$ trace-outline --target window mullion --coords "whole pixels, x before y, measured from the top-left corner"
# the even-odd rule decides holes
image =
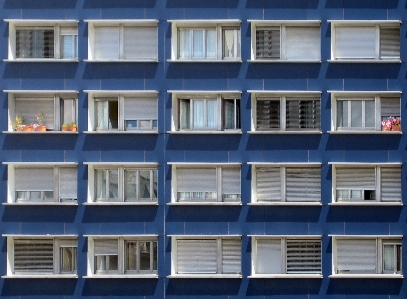
[[[381,120],[382,122],[381,115],[381,105],[380,96],[376,95],[374,98],[375,102],[375,118],[376,122],[375,125],[375,129],[379,131],[381,130]]]
[[[216,56],[218,60],[220,60],[222,59],[223,51],[223,42],[225,41],[222,41],[223,36],[222,35],[222,27],[219,25],[217,25],[216,28],[216,32],[217,36],[216,41],[217,41],[216,50],[217,51]]]
[[[287,249],[286,238],[281,238],[281,261],[282,261],[280,266],[281,268],[281,272],[279,273],[286,274],[287,272]]]
[[[119,54],[118,52],[119,59],[124,59],[124,28],[123,24],[120,24],[119,27]]]
[[[216,187],[217,193],[217,200],[218,202],[222,202],[223,200],[223,196],[222,191],[223,193],[222,186],[222,169],[221,167],[217,167],[216,171],[217,179],[216,178],[217,185],[217,189]]]
[[[60,273],[60,269],[59,260],[60,260],[59,253],[59,242],[58,238],[54,238],[53,247],[53,273],[56,274]]]
[[[124,270],[125,266],[124,265],[125,260],[124,255],[124,242],[123,238],[119,238],[118,241],[118,273],[120,274],[124,274],[125,271]]]
[[[383,262],[383,244],[383,240],[378,238],[376,240],[376,250],[377,264],[377,268],[376,273],[378,274],[383,273],[383,266],[382,268]]]
[[[221,238],[217,238],[217,274],[221,274],[223,273],[222,264],[222,258],[223,260],[222,251],[222,240]]]
[[[125,123],[124,114],[124,95],[119,95],[118,98],[118,129],[119,131],[123,131],[125,130],[125,126],[124,121]]]
[[[203,50],[202,48],[204,59],[207,59],[207,29],[203,29],[203,37],[202,35],[203,41],[202,40]]]
[[[281,60],[286,59],[286,53],[285,49],[286,49],[285,45],[286,35],[286,27],[285,25],[281,25],[280,28],[280,58]]]
[[[352,111],[351,106],[352,101],[350,100],[347,101],[348,109],[348,125],[347,123],[348,128],[351,128]]]
[[[375,197],[375,201],[381,201],[382,196],[381,195],[381,167],[376,167],[376,171],[375,188],[376,195]]]
[[[286,194],[286,167],[281,167],[280,170],[280,174],[281,192],[281,197],[280,201],[286,202],[287,201]]]
[[[56,58],[60,59],[61,58],[60,47],[61,40],[60,29],[60,25],[58,24],[57,23],[54,27],[54,57],[52,58]]]
[[[125,180],[124,169],[123,167],[119,167],[118,170],[118,195],[119,201],[123,202],[124,200],[124,190]]]
[[[364,99],[362,102],[362,128],[366,128],[366,102]]]
[[[110,169],[108,169],[105,171],[105,175],[106,187],[105,185],[106,191],[106,199],[108,202],[110,198],[109,197],[110,191],[109,189],[110,183],[109,181]]]
[[[217,97],[217,120],[216,118],[217,124],[217,130],[221,130],[222,128],[222,121],[225,115],[222,115],[225,113],[223,105],[224,104],[223,101],[222,96],[219,94]]]
[[[194,129],[194,121],[193,117],[194,113],[194,100],[190,99],[189,102],[190,110],[190,114],[189,127],[190,129]]]
[[[57,165],[55,168],[54,166],[54,180],[53,193],[53,197],[54,201],[59,202],[60,199],[59,194],[59,173],[60,169]]]
[[[280,105],[280,130],[286,131],[286,96],[281,96]]]
[[[381,26],[377,25],[375,27],[376,38],[375,47],[375,59],[380,59],[380,27]]]

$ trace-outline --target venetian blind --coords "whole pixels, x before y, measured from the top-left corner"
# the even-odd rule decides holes
[[[286,201],[321,201],[321,168],[286,168]]]
[[[61,167],[59,171],[59,196],[61,201],[69,199],[77,199],[77,168],[75,167]]]
[[[177,240],[177,250],[176,254],[177,258],[177,273],[180,274],[214,274],[218,272],[217,267],[217,239],[209,239],[203,240],[197,239],[199,240]]]
[[[34,273],[41,274],[53,273],[53,239],[14,239],[14,274],[30,274]]]
[[[256,179],[257,201],[281,201],[281,171],[279,167],[267,168],[256,168]]]

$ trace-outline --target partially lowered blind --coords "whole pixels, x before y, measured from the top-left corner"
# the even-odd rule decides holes
[[[177,168],[177,178],[178,192],[217,192],[216,177],[216,168]]]
[[[150,27],[128,26],[124,26],[124,34],[123,51],[124,59],[157,59],[158,40],[157,33],[157,27]]]
[[[240,168],[233,168],[225,167],[223,168],[222,169],[222,190],[223,194],[239,194],[241,193],[240,172]]]
[[[30,274],[35,273],[40,274],[53,273],[53,239],[32,239],[28,240],[18,239],[14,239],[14,274]]]
[[[287,240],[287,273],[321,273],[321,240]]]
[[[336,167],[336,188],[339,189],[347,189],[347,190],[351,189],[362,190],[360,189],[375,190],[375,179],[376,167],[363,168],[365,167],[342,167],[344,168]]]
[[[341,239],[337,241],[337,248],[336,267],[335,272],[340,274],[343,273],[376,273],[376,261],[377,257],[376,248],[376,239],[360,240]]]
[[[257,201],[281,201],[281,171],[279,167],[272,168],[256,168],[256,183],[257,197]]]
[[[285,59],[290,60],[317,60],[321,59],[320,32],[320,27],[309,27],[291,26],[287,26],[285,30]]]
[[[94,252],[95,256],[98,255],[118,255],[118,240],[116,239],[95,239],[94,242]]]
[[[276,129],[280,129],[280,98],[266,98],[258,99],[256,103],[257,108],[256,113],[256,128],[259,130]]]
[[[157,119],[157,98],[129,98],[125,97],[124,100],[124,119]]]
[[[222,239],[222,274],[234,274],[241,273],[241,239]]]
[[[61,200],[68,199],[76,199],[77,197],[77,168],[75,167],[61,167],[59,171],[59,195]]]
[[[380,58],[399,58],[400,56],[400,28],[380,28]]]
[[[217,273],[217,239],[207,240],[177,240],[177,274],[185,274],[202,273],[213,274]]]
[[[15,168],[15,191],[54,191],[54,168]]]
[[[280,59],[280,27],[259,27],[256,31],[256,58],[261,59]]]
[[[374,59],[376,56],[375,52],[376,44],[376,28],[373,26],[362,26],[358,27],[354,26],[339,26],[335,28],[335,58],[354,59]]]
[[[381,99],[380,97],[381,107],[381,116],[385,118],[390,116],[397,117],[401,115],[400,112],[400,98],[392,98],[382,97]]]
[[[96,26],[94,32],[95,36],[94,37],[94,51],[95,59],[119,59],[119,52],[120,32],[118,26]]]
[[[287,98],[286,103],[286,126],[287,130],[315,129],[320,129],[320,98],[308,98],[303,99],[295,98]]]
[[[286,168],[286,201],[321,201],[321,168]]]
[[[55,129],[54,122],[54,97],[49,97],[45,98],[16,98],[15,105],[15,114],[24,118],[24,124],[29,125],[38,123],[35,115],[43,113],[45,118],[44,126],[45,124],[48,129]]]
[[[389,167],[387,168],[382,166],[381,171],[381,201],[401,201],[401,167]]]

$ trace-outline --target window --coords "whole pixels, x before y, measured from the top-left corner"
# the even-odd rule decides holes
[[[172,126],[172,131],[187,132],[192,132],[219,131],[240,132],[241,125],[240,114],[241,116],[240,93],[236,92],[215,93],[201,94],[193,92],[175,91],[168,91],[173,93],[172,100],[173,105]]]
[[[175,277],[186,276],[190,277],[202,275],[206,277],[240,277],[241,271],[241,236],[172,236],[172,275]]]
[[[259,91],[248,91],[252,93],[252,130],[257,131],[320,131],[321,106],[320,93],[299,93],[287,94],[271,93]]]
[[[321,44],[320,21],[301,21],[284,23],[278,22],[249,20],[252,25],[252,60],[280,61],[320,61],[321,57]]]
[[[241,180],[240,173],[241,169],[240,165],[235,165],[231,164],[227,165],[201,164],[203,165],[193,164],[172,164],[172,189],[173,195],[172,202],[189,203],[223,203],[228,202],[241,203]]]
[[[157,20],[86,20],[89,24],[89,30],[88,59],[91,61],[156,61],[158,58],[158,39]]]
[[[262,203],[283,202],[289,203],[310,202],[321,202],[321,168],[320,164],[316,165],[299,165],[282,165],[252,164],[252,202]]]
[[[72,123],[77,124],[77,91],[56,91],[52,93],[39,91],[25,91],[5,90],[8,92],[9,124],[8,131],[14,131],[18,132],[25,131],[37,131],[41,132],[48,131],[62,131],[62,124]]]
[[[177,20],[179,21],[172,21],[172,60],[187,61],[211,61],[224,60],[240,61],[241,57],[241,45],[240,20],[212,20],[208,21],[192,20]]]
[[[297,277],[302,274],[308,275],[313,274],[321,275],[321,237],[305,236],[280,237],[272,236],[253,236],[252,239],[252,273],[254,277],[257,275],[277,275],[286,274]]]
[[[362,92],[349,92],[331,91],[332,121],[332,131],[345,131],[349,132],[356,131],[387,131],[387,127],[391,131],[400,131],[401,116],[400,109],[400,94],[396,92],[382,92],[378,93]],[[393,129],[385,124],[389,119],[394,120],[398,123],[398,127]]]
[[[157,203],[157,190],[158,173],[156,164],[128,164],[124,165],[104,164],[93,164],[88,164],[88,203],[105,203],[116,202],[121,203],[125,202],[130,203]]]
[[[352,275],[371,275],[388,274],[392,275],[399,274],[402,278],[402,238],[398,236],[333,236],[333,277],[338,276],[345,276],[352,277]]]
[[[121,237],[105,236],[88,236],[88,277],[95,276],[95,277],[117,275],[157,275],[157,236],[125,236]]]
[[[352,203],[393,202],[401,202],[401,166],[388,164],[379,165],[359,164],[332,164],[333,178],[333,194],[334,202]]]
[[[58,203],[77,203],[77,166],[73,163],[67,163],[59,165],[54,165],[47,163],[37,162],[39,163],[6,163],[8,166],[8,203],[35,204]]]
[[[45,275],[63,275],[72,277],[76,277],[77,267],[77,237],[71,236],[50,236],[7,236],[7,251],[8,259],[7,276],[20,276],[34,275],[38,276]]]
[[[78,22],[74,20],[20,20],[5,20],[9,22],[9,60],[45,59],[78,60]]]
[[[139,92],[123,91],[119,92],[99,91],[95,91],[85,90],[88,94],[89,112],[89,125],[88,132],[126,132],[130,133],[157,132],[158,120],[158,115],[157,92],[151,91]]]
[[[359,60],[376,61],[381,60],[392,61],[400,61],[400,21],[372,21],[368,22],[364,21],[331,21],[332,56],[332,60],[348,60],[352,61]]]

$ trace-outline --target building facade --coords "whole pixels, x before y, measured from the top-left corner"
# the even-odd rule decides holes
[[[0,292],[2,298],[365,298],[404,298],[407,294],[404,253],[407,215],[403,196],[407,187],[406,150],[403,121],[406,115],[407,0],[370,1],[326,0],[112,0],[0,0],[1,28],[1,96],[0,121],[1,217]]]

